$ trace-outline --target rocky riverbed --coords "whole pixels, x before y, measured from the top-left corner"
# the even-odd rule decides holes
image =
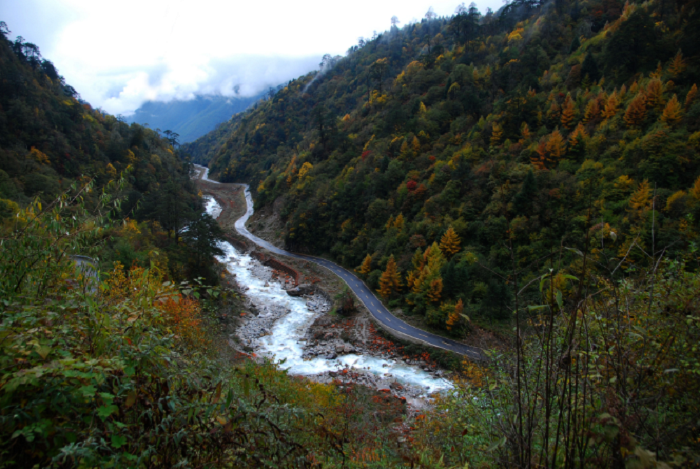
[[[237,251],[229,242],[221,244],[226,254],[219,259],[236,281],[247,305],[231,343],[237,342],[242,348],[259,356],[266,356],[278,362],[291,373],[301,375],[319,382],[352,383],[384,391],[405,400],[414,408],[421,408],[424,397],[431,393],[450,389],[453,385],[440,371],[426,362],[405,357],[388,341],[378,336],[368,318],[361,316],[348,319],[330,315],[331,300],[314,285],[295,287],[287,277],[264,265],[249,253]],[[212,214],[221,208],[215,199],[209,197],[206,210]]]

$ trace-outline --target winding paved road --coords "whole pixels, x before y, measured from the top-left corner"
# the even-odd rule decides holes
[[[312,256],[292,253],[281,249],[249,232],[245,225],[247,221],[254,213],[252,196],[248,185],[243,185],[245,189],[245,195],[247,206],[247,212],[235,222],[235,229],[243,236],[260,246],[275,254],[313,262],[331,271],[343,279],[372,315],[378,321],[385,327],[401,335],[407,336],[428,345],[460,354],[475,360],[481,360],[485,358],[480,349],[462,344],[453,340],[418,329],[408,324],[391,314],[383,304],[364,283],[348,270],[328,260]],[[208,179],[206,168],[199,166],[202,170],[202,180],[214,183],[219,182]]]

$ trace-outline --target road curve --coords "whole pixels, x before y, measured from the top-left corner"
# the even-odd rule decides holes
[[[292,253],[281,249],[249,232],[245,225],[247,221],[254,213],[252,196],[248,184],[242,184],[245,189],[245,197],[247,205],[246,213],[236,221],[235,226],[238,233],[261,247],[275,254],[313,262],[329,270],[341,278],[357,296],[374,318],[387,328],[401,335],[407,336],[428,345],[460,354],[474,360],[481,360],[485,358],[480,349],[462,344],[453,340],[424,331],[414,327],[395,317],[360,279],[348,270],[332,262],[325,259],[307,255]],[[202,178],[209,182],[218,183],[207,178],[207,171],[202,171]]]

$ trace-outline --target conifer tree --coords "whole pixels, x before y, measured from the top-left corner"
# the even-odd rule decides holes
[[[531,133],[528,124],[525,122],[523,122],[520,127],[521,137],[522,141],[527,141],[531,137]]]
[[[648,180],[644,179],[638,186],[636,190],[632,195],[629,202],[630,207],[633,211],[637,211],[637,212],[646,210],[649,205],[651,196],[651,187]]]
[[[443,287],[443,281],[441,277],[437,277],[431,280],[429,289],[427,293],[427,296],[430,302],[436,303],[440,301],[442,291]]]
[[[685,70],[687,66],[680,49],[669,65],[668,70],[672,77],[676,77],[682,74]]]
[[[697,85],[693,84],[686,97],[685,104],[685,108],[687,111],[691,105],[697,94],[698,90]]]
[[[663,104],[663,85],[659,79],[652,79],[647,85],[646,92],[647,106],[654,109],[660,109]]]
[[[580,122],[569,137],[569,147],[568,151],[578,157],[582,155],[584,148],[584,141],[588,136],[582,123]]]
[[[494,122],[492,126],[492,133],[490,139],[490,144],[493,146],[499,145],[503,136],[503,131],[502,129],[497,122]]]
[[[562,135],[559,130],[555,130],[549,135],[546,146],[546,163],[547,167],[552,168],[556,166],[561,158],[563,157],[566,151],[566,144]]]
[[[414,136],[411,144],[414,154],[417,155],[420,153],[420,142],[416,136]]]
[[[562,107],[561,122],[564,128],[569,129],[572,127],[575,115],[574,103],[568,94]]]
[[[660,119],[670,125],[674,125],[680,121],[682,112],[680,103],[679,103],[676,95],[674,94],[672,98],[668,102],[666,106]]]
[[[598,98],[596,98],[589,101],[586,107],[584,114],[583,123],[586,124],[597,119],[600,114],[600,108]]]
[[[700,201],[700,177],[698,177],[695,181],[693,187],[690,191],[692,195],[696,200]]]
[[[614,91],[608,98],[603,110],[601,114],[604,119],[608,119],[613,117],[616,115],[620,102],[616,91]]]
[[[584,81],[587,76],[590,82],[597,82],[600,78],[600,74],[597,63],[592,54],[588,53],[585,58],[582,64],[581,69],[581,74],[584,79]]]
[[[443,236],[442,235],[441,241],[439,246],[445,257],[449,259],[460,250],[460,244],[461,242],[459,237],[452,227],[451,225]]]
[[[363,275],[367,275],[371,270],[371,265],[372,257],[368,254],[367,254],[362,263],[358,271],[359,273]]]
[[[382,274],[380,280],[380,287],[378,291],[382,297],[387,298],[394,292],[399,292],[402,286],[396,263],[392,254],[387,263],[386,269]]]
[[[390,216],[388,220],[385,225],[385,229],[390,229],[393,225],[393,216]]]
[[[637,127],[641,125],[646,115],[646,96],[640,92],[632,99],[625,112],[624,119],[628,127]]]
[[[446,322],[446,326],[447,330],[451,330],[453,327],[459,323],[463,315],[464,305],[461,297],[451,310],[448,315]]]
[[[395,218],[393,225],[393,227],[397,229],[399,234],[400,233],[401,233],[403,229],[405,222],[404,218],[402,213],[398,213],[400,214]]]

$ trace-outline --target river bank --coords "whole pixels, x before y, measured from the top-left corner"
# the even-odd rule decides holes
[[[351,317],[345,318],[329,314],[332,307],[331,295],[314,294],[313,290],[305,295],[292,297],[286,292],[295,286],[289,277],[263,264],[255,256],[235,249],[231,243],[224,243],[226,254],[220,260],[238,285],[238,289],[245,298],[246,310],[237,321],[237,328],[230,340],[232,345],[250,353],[280,361],[283,368],[318,382],[362,385],[387,393],[405,401],[414,409],[421,409],[425,404],[424,398],[431,393],[449,389],[453,386],[446,376],[450,375],[425,358],[402,354],[402,348],[378,334],[362,307]],[[227,233],[244,211],[240,186],[222,185],[205,179],[198,182],[203,191],[214,196],[207,201],[207,212],[216,215]],[[327,288],[334,292],[341,291],[343,284],[322,268],[303,260],[284,259],[303,272],[301,280],[313,283],[316,289]]]

